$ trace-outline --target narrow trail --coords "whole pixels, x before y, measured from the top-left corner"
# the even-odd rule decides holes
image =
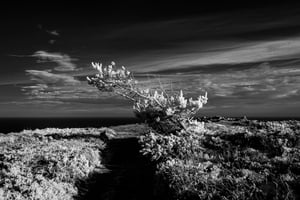
[[[82,191],[79,191],[79,196],[75,199],[82,200],[117,200],[122,199],[135,200],[140,199],[147,200],[154,199],[154,168],[139,152],[139,147],[137,138],[123,138],[119,139],[113,139],[108,141],[106,150],[102,154],[104,166],[109,170],[107,173],[101,173],[92,175],[85,183],[88,182],[88,185],[83,185],[82,181],[77,184],[82,184],[77,188],[82,188]]]

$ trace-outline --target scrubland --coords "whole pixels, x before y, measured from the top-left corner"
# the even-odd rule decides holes
[[[222,120],[218,122],[211,122],[209,121],[205,123],[205,131],[198,133],[191,132],[184,134],[163,135],[152,132],[141,137],[140,142],[143,148],[142,153],[157,164],[156,176],[159,184],[164,186],[158,193],[163,197],[167,199],[267,199],[299,199],[300,177],[300,121],[288,121],[268,122],[245,120],[234,121]]]
[[[115,131],[107,129],[49,129],[29,131],[25,131],[0,137],[0,199],[31,199],[36,200],[57,199],[78,199],[84,193],[92,189],[92,193],[97,195],[104,186],[102,182],[98,192],[99,180],[94,180],[93,189],[89,188],[89,184],[77,184],[85,181],[92,174],[106,172],[108,165],[114,170],[124,171],[120,173],[114,173],[106,179],[111,184],[109,190],[102,192],[101,196],[107,199],[121,199],[128,196],[138,200],[144,192],[146,198],[188,200],[188,199],[211,200],[295,200],[300,199],[299,189],[300,185],[300,122],[295,120],[285,121],[261,121],[244,119],[224,118],[197,118],[197,113],[208,101],[208,94],[200,95],[195,99],[185,97],[182,90],[175,92],[162,88],[146,88],[140,87],[132,74],[123,66],[119,69],[114,69],[117,63],[111,62],[109,66],[104,66],[100,63],[92,63],[93,68],[97,71],[95,75],[87,77],[88,84],[97,88],[101,92],[111,92],[133,101],[133,110],[136,115],[144,124],[138,125],[114,127]],[[136,195],[128,194],[122,187],[127,188]],[[152,187],[144,191],[142,187]],[[148,177],[145,181],[140,177]],[[100,179],[106,176],[96,176]],[[106,158],[102,159],[105,151]],[[138,159],[147,161],[138,162]],[[79,186],[86,185],[84,189]]]
[[[78,192],[76,185],[76,181],[86,179],[91,172],[106,170],[101,162],[101,150],[105,148],[105,143],[99,138],[99,134],[106,129],[95,129],[91,128],[85,129],[76,128],[72,129],[65,129],[47,128],[49,129],[25,130],[19,133],[11,133],[7,135],[0,135],[0,199],[11,200],[20,200],[37,199],[42,200],[46,199],[61,200],[74,199]]]

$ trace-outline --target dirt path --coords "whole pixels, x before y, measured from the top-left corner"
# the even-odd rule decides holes
[[[105,200],[114,200],[123,199],[134,200],[141,199],[148,200],[153,199],[153,186],[154,168],[145,158],[140,155],[138,142],[136,136],[131,138],[126,138],[112,139],[107,142],[107,147],[103,153],[103,159],[105,167],[111,171],[104,173],[94,174],[85,182],[78,182],[79,187],[83,191],[79,191],[79,196],[75,199],[89,199],[94,200],[98,199]]]

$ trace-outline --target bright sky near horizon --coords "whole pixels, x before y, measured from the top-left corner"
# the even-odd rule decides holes
[[[158,80],[166,86],[178,90],[182,89],[186,96],[196,96],[207,91],[209,100],[199,114],[204,115],[246,116],[263,117],[299,117],[300,99],[300,7],[289,3],[282,5],[247,7],[239,7],[232,9],[210,9],[197,12],[179,14],[160,12],[156,15],[147,13],[143,16],[140,11],[135,15],[117,10],[112,14],[107,11],[101,14],[79,15],[74,11],[59,12],[53,16],[51,12],[3,16],[1,20],[0,79],[0,117],[132,117],[132,103],[119,97],[99,92],[87,84],[85,77],[94,73],[89,62],[96,61],[106,64],[112,61],[125,66],[132,71],[140,82],[150,87],[157,86]]]

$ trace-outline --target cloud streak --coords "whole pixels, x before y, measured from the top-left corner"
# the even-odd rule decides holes
[[[34,83],[28,84],[22,87],[22,91],[26,94],[28,99],[44,100],[45,102],[49,100],[54,100],[69,99],[78,97],[78,94],[81,88],[82,89],[80,80],[75,79],[71,72],[79,69],[75,67],[77,66],[71,62],[76,60],[65,54],[57,53],[51,53],[44,51],[37,51],[31,56],[39,59],[36,61],[42,64],[49,62],[53,62],[57,64],[57,66],[54,66],[54,70],[50,69],[44,70],[35,70],[31,69],[25,70],[30,79]]]
[[[57,74],[51,73],[47,71],[39,70],[26,70],[26,72],[30,75],[31,79],[31,80],[36,81],[39,83],[46,84],[65,85],[75,85],[79,83],[80,82],[76,80],[71,76],[64,74]]]
[[[181,88],[187,96],[196,96],[203,93],[207,90],[209,99],[208,106],[212,106],[217,113],[218,108],[240,107],[242,111],[243,109],[246,110],[248,106],[252,105],[268,107],[281,104],[279,108],[285,105],[299,105],[300,95],[299,84],[300,86],[300,76],[299,65],[293,66],[287,66],[281,67],[273,66],[269,63],[266,62],[245,68],[239,68],[239,64],[234,68],[227,69],[218,73],[209,70],[204,73],[195,73],[191,72],[188,74],[173,74],[157,75],[164,86],[164,89],[168,89],[173,88],[174,91],[179,91]],[[141,83],[155,89],[158,85],[157,80],[153,79],[152,81],[147,79],[146,76],[141,76]]]
[[[56,30],[46,30],[47,33],[54,36],[60,36],[60,33]]]
[[[177,49],[170,49],[167,51],[151,52],[151,51],[144,55],[138,54],[139,58],[136,58],[136,63],[133,64],[132,69],[138,72],[147,73],[153,73],[173,69],[179,70],[180,69],[183,71],[191,66],[198,66],[198,69],[201,69],[201,66],[205,67],[209,65],[239,64],[255,62],[264,62],[295,58],[299,58],[300,54],[300,37],[295,37],[282,40],[246,42],[241,42],[237,45],[224,42],[218,42],[223,46],[222,50],[217,47],[210,47],[210,51],[201,51],[201,43],[197,45],[196,44],[184,46]]]
[[[29,99],[40,102],[45,101],[45,103],[49,101],[57,101],[68,104],[71,103],[101,104],[106,103],[110,104],[113,102],[122,104],[127,103],[120,97],[114,98],[111,93],[100,93],[97,89],[92,87],[88,85],[86,81],[81,81],[75,78],[73,75],[64,73],[65,74],[60,74],[54,73],[44,70],[26,70],[28,76],[30,76],[30,80],[34,83],[22,85],[22,90],[27,97]]]
[[[56,53],[52,53],[44,51],[37,51],[31,56],[38,58],[37,62],[43,63],[48,62],[53,62],[57,64],[58,66],[55,67],[54,70],[59,71],[65,72],[68,71],[72,71],[76,70],[76,65],[72,62],[78,60],[76,59],[72,58],[68,55],[66,54]]]

